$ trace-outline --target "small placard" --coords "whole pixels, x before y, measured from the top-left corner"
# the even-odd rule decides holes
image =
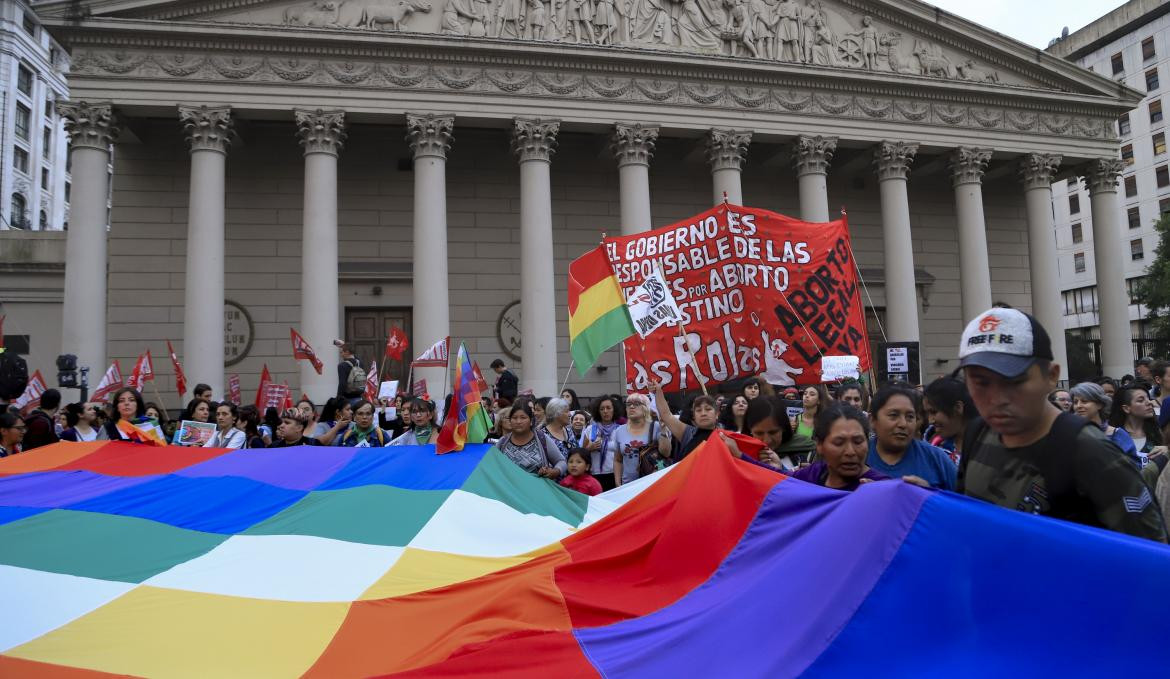
[[[829,382],[840,381],[847,379],[860,379],[860,360],[858,356],[848,356],[823,356],[821,362],[822,382]]]

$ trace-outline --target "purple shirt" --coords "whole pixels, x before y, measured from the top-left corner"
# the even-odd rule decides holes
[[[825,487],[828,476],[828,468],[824,461],[817,461],[788,475],[791,477]],[[871,468],[867,468],[860,478],[845,487],[836,489],[851,492],[857,489],[860,485],[860,479],[867,479],[872,481],[885,480],[890,478]]]

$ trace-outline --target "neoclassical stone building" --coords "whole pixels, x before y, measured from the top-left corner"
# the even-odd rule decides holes
[[[246,392],[264,363],[316,398],[332,393],[333,378],[291,363],[287,327],[296,326],[329,364],[337,357],[329,340],[348,334],[369,355],[379,353],[388,323],[406,325],[414,350],[450,333],[484,362],[507,352],[536,393],[554,393],[569,366],[564,279],[568,262],[608,232],[636,232],[689,216],[724,198],[824,222],[845,206],[873,305],[871,336],[922,343],[925,378],[952,370],[963,321],[998,299],[1034,311],[1050,329],[1062,328],[1049,187],[1054,178],[1085,175],[1091,187],[1096,240],[1118,239],[1116,117],[1141,99],[1137,92],[923,3],[906,0],[335,0],[293,3],[265,0],[64,0],[37,4],[41,17],[72,55],[71,103],[60,107],[73,137],[73,192],[64,289],[62,347],[99,373],[112,357],[124,362],[172,337],[190,380],[207,381],[223,394],[225,372],[242,374]],[[1106,371],[1127,373],[1132,362],[1120,265],[1099,267],[1103,327],[1117,308],[1117,338],[1103,331]],[[569,382],[588,394],[618,389],[617,353],[587,378]],[[110,153],[114,158],[111,229],[104,229]]]

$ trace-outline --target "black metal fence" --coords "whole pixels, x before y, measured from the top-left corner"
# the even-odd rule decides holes
[[[1067,374],[1070,381],[1074,382],[1091,379],[1103,374],[1101,347],[1101,340],[1087,338],[1066,334],[1068,358]],[[1132,337],[1134,356],[1138,358],[1149,357],[1156,359],[1170,359],[1170,338],[1144,338]],[[1110,375],[1117,380],[1123,375]]]

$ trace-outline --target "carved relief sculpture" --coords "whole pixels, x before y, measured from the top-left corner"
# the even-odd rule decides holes
[[[862,29],[855,32],[847,33],[839,45],[839,51],[844,65],[851,66],[859,66],[868,70],[876,70],[878,66],[878,36],[871,17],[865,16],[862,20]]]
[[[613,37],[617,27],[617,20],[614,0],[597,0],[596,10],[594,16],[594,25],[596,29],[597,44],[604,45],[613,44]]]
[[[336,23],[343,27],[376,30],[385,25],[389,25],[392,30],[401,30],[405,21],[415,12],[429,13],[432,9],[429,0],[344,0],[340,5],[340,12]]]
[[[330,26],[339,26],[339,2],[335,0],[329,0],[324,2],[312,2],[307,4],[290,6],[284,10],[284,23],[293,26],[317,26],[321,27]]]
[[[776,59],[776,46],[775,42],[778,20],[776,13],[775,0],[751,0],[748,9],[754,20],[753,31],[756,40],[757,58]]]
[[[792,0],[781,0],[776,9],[777,23],[776,33],[777,51],[774,58],[788,62],[798,62],[802,61],[801,46],[801,8]]]
[[[567,28],[571,29],[574,42],[580,43],[582,39],[582,30],[590,43],[596,42],[592,22],[593,16],[591,0],[567,0]]]
[[[915,49],[913,53],[919,62],[921,75],[931,75],[939,77],[953,79],[957,77],[957,72],[954,66],[944,54],[939,46],[924,44],[916,41]]]
[[[731,56],[738,56],[740,45],[753,58],[759,57],[755,44],[754,28],[754,21],[749,14],[747,0],[724,0],[724,7],[726,11],[725,21],[721,33],[721,37],[728,46]]]
[[[525,11],[524,0],[501,0],[496,12],[493,37],[503,37],[520,38],[524,37]]]
[[[529,30],[528,34],[528,38],[534,40],[544,40],[547,23],[547,15],[545,5],[543,0],[528,0],[528,26]]]

